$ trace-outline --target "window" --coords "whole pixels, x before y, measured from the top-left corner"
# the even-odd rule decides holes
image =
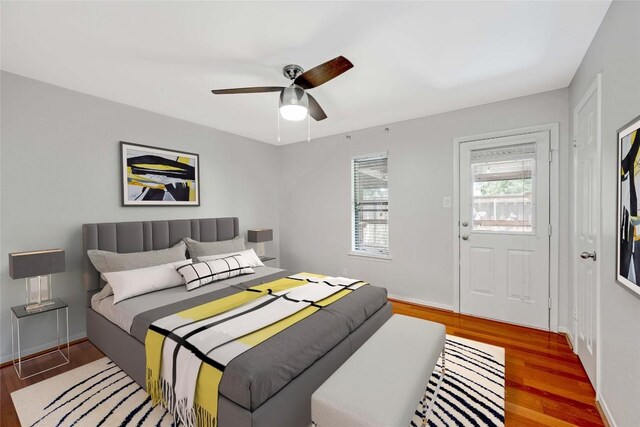
[[[388,193],[388,154],[386,153],[355,157],[352,161],[352,181],[353,189],[352,198],[353,220],[353,231],[352,250],[355,254],[389,257]]]
[[[526,234],[535,234],[535,200],[536,144],[532,143],[505,147],[475,150],[471,151],[471,169],[473,180],[473,202],[471,208],[472,230],[480,232],[492,232]]]

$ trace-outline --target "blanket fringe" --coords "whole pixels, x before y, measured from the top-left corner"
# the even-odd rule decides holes
[[[173,416],[176,421],[180,421],[185,427],[216,427],[217,423],[217,419],[216,415],[212,414],[203,407],[196,404],[189,406],[186,399],[176,400],[174,389],[169,382],[161,378],[154,380],[151,369],[147,369],[147,375],[146,379],[147,391],[150,396],[154,406],[158,404],[162,406]]]

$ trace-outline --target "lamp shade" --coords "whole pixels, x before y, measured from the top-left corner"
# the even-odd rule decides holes
[[[293,121],[301,121],[307,117],[308,109],[308,96],[302,88],[294,84],[283,90],[280,95],[280,99],[279,108],[281,116],[286,120]]]
[[[11,278],[16,279],[26,278],[56,273],[65,271],[65,251],[61,249],[48,249],[44,250],[12,253],[9,254],[9,274]]]
[[[260,243],[274,240],[273,239],[273,230],[266,228],[261,228],[259,229],[254,229],[248,230],[248,234],[247,241],[253,243]]]

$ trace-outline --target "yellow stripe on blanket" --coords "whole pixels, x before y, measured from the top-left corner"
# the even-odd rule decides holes
[[[261,293],[255,292],[242,292],[188,309],[181,312],[177,313],[178,316],[195,321],[201,320],[213,316],[220,314],[243,305],[265,295],[270,288],[273,292],[285,290],[300,286],[305,283],[300,281],[286,278],[282,278],[275,281],[251,287],[250,289],[262,291]]]
[[[263,292],[242,292],[191,308],[175,314],[191,321],[196,321],[224,313],[241,306],[265,295],[268,289],[272,289],[272,291],[279,291],[301,286],[305,282],[286,278],[282,278],[275,281],[260,285],[251,288]],[[160,378],[161,367],[162,347],[164,342],[165,336],[155,331],[149,329],[145,338],[145,345],[147,368],[147,391],[151,398],[154,405],[158,403],[162,402],[162,390]]]
[[[309,284],[308,281],[285,278],[252,287],[248,290],[177,313],[178,316],[188,321],[197,321],[206,319],[240,307],[248,303],[264,296],[270,291],[274,293]],[[201,427],[215,427],[217,423],[218,391],[223,372],[206,362],[202,362],[197,376],[194,400],[194,418],[183,420],[186,424]],[[161,403],[173,413],[176,403],[168,397],[167,386],[160,377],[162,359],[162,347],[164,343],[164,335],[149,329],[145,341],[145,345],[147,357],[147,390],[151,397],[153,404]],[[326,298],[316,302],[316,306],[309,306],[289,316],[258,330],[237,338],[236,342],[242,343],[249,349],[263,342],[316,312],[322,307],[327,306],[347,295],[352,291],[341,290]],[[308,276],[321,278],[327,276],[311,273],[300,273]]]

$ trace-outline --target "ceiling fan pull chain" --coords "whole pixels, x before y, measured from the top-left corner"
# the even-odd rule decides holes
[[[310,116],[311,115],[307,114],[308,130],[308,138],[307,142],[310,142]]]
[[[281,141],[280,136],[280,114],[279,109],[276,109],[278,118],[277,121],[277,139],[279,143]]]

